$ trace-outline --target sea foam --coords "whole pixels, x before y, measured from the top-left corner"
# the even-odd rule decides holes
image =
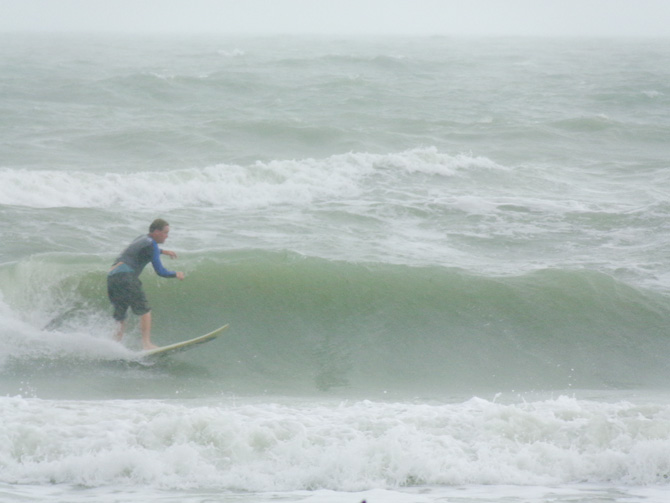
[[[626,402],[603,403],[566,397],[531,402],[503,403],[477,398],[450,404],[408,404],[365,401],[335,404],[219,403],[188,407],[165,401],[50,401],[15,397],[0,399],[5,440],[0,448],[3,470],[0,481],[11,484],[148,485],[165,489],[208,488],[255,491],[328,489],[342,491],[434,485],[493,484],[542,485],[616,481],[626,484],[656,484],[665,482],[670,468],[667,459],[670,431],[670,409],[663,405],[638,405]]]
[[[130,209],[224,206],[246,208],[267,206],[273,204],[289,204],[306,205],[318,200],[333,198],[352,198],[371,188],[366,182],[371,176],[387,177],[386,173],[424,173],[451,177],[459,170],[474,168],[487,170],[501,168],[486,158],[439,153],[434,147],[391,154],[348,153],[319,159],[260,161],[247,166],[222,164],[200,168],[177,169],[158,172],[146,171],[135,173],[98,173],[86,171],[29,170],[4,168],[0,172],[3,183],[0,187],[0,204],[38,208],[70,207],[75,208],[111,208],[117,206]]]

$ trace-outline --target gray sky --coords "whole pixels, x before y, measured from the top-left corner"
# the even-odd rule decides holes
[[[0,32],[25,31],[178,33],[263,34],[281,33],[444,35],[620,36],[653,36],[670,37],[670,0],[103,0],[0,0]]]

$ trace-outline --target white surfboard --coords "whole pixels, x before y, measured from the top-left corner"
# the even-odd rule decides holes
[[[150,350],[144,351],[140,354],[142,358],[150,358],[166,356],[178,352],[190,349],[199,344],[213,340],[222,334],[229,326],[229,324],[227,324],[209,333],[195,338]]]

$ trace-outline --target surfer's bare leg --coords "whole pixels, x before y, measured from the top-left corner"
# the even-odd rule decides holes
[[[151,343],[151,325],[152,321],[151,312],[149,311],[140,317],[140,326],[142,335],[142,339],[143,349],[147,350],[159,347]]]
[[[119,323],[118,321],[118,326],[116,334],[115,333],[114,338],[117,342],[121,342],[123,338],[125,329],[125,321],[120,321]]]

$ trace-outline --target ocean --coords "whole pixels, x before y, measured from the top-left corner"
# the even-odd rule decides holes
[[[5,34],[0,36],[0,495],[2,501],[100,502],[503,503],[662,503],[670,498],[670,40],[406,37],[255,37]],[[185,281],[161,279],[148,267],[142,276],[154,317],[153,342],[163,346],[231,324],[224,337],[149,365],[140,362],[139,321],[132,315],[123,345],[113,341],[114,324],[106,294],[106,272],[120,251],[158,216],[171,222],[165,248],[179,255],[163,265],[186,273]]]

